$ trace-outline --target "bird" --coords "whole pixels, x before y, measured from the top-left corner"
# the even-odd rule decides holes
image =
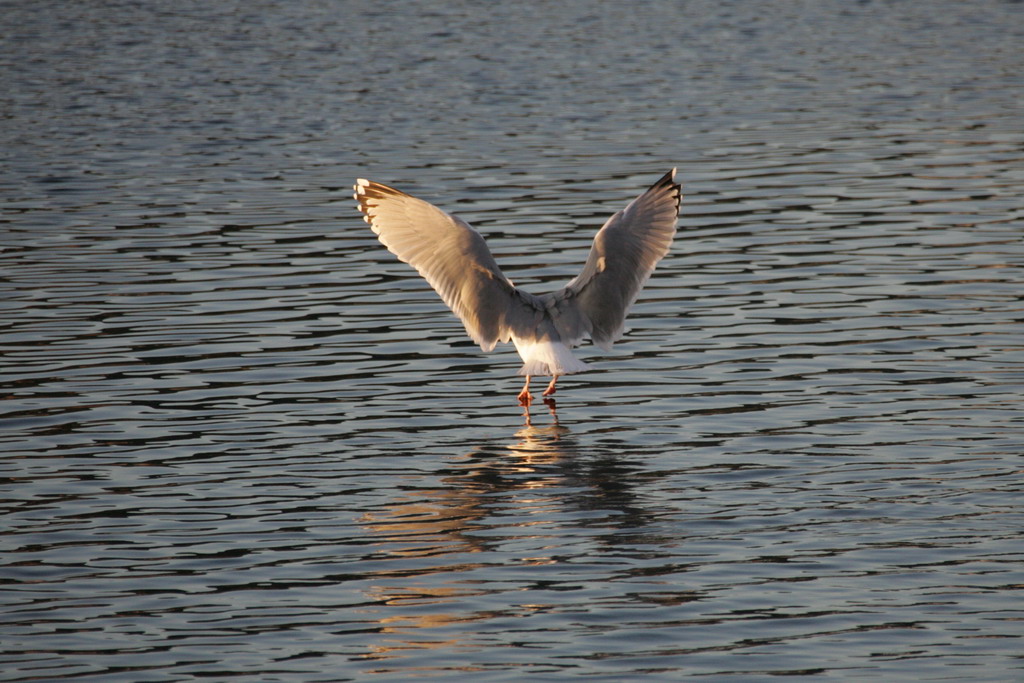
[[[430,203],[383,184],[360,178],[353,187],[357,207],[381,243],[400,260],[414,267],[462,322],[467,334],[485,353],[493,350],[498,342],[512,342],[524,363],[518,374],[525,375],[525,384],[517,397],[521,406],[531,405],[530,381],[535,375],[552,377],[542,396],[553,396],[559,377],[592,369],[571,353],[586,337],[606,352],[624,334],[626,316],[659,261],[667,255],[675,234],[682,195],[674,167],[625,207],[610,217],[596,233],[582,272],[557,291],[538,296],[515,286],[499,267],[482,236],[464,220]]]

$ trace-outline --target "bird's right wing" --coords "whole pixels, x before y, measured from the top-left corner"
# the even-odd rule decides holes
[[[625,317],[656,265],[666,254],[675,234],[682,190],[676,181],[674,168],[641,195],[607,221],[597,234],[582,272],[561,290],[547,296],[547,303],[556,310],[554,317],[563,337],[576,345],[586,332],[599,347],[608,350],[623,334]]]
[[[382,184],[360,179],[354,187],[358,207],[382,244],[400,259],[414,267],[437,292],[452,311],[461,319],[468,334],[485,351],[491,351],[498,341],[507,342],[514,331],[519,335],[536,326],[543,314],[543,306],[537,298],[516,288],[501,271],[480,234],[458,217],[448,214],[429,203]]]

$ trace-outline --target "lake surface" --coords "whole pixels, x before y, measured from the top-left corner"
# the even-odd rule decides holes
[[[1011,2],[362,3],[310,2],[7,3],[0,19],[0,311],[0,675],[5,681],[268,681],[822,679],[1009,681],[1024,679],[1024,39],[1024,4]],[[561,380],[556,405],[517,406],[519,358],[509,345],[483,355],[417,273],[388,254],[356,213],[350,187],[357,176],[389,183],[457,213],[478,227],[515,283],[540,294],[574,277],[601,222],[674,165],[685,188],[679,236],[633,310],[629,332],[610,354],[587,344],[577,354],[597,369]]]

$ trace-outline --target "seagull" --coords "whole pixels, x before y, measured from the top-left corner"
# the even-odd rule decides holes
[[[527,379],[518,397],[521,406],[529,406],[532,400],[529,388],[532,376],[551,376],[543,397],[554,395],[559,376],[586,371],[590,366],[574,357],[571,351],[587,336],[605,352],[624,334],[626,315],[659,261],[667,254],[676,231],[681,194],[673,168],[623,209],[612,216],[597,233],[582,272],[559,290],[538,297],[517,287],[503,274],[481,235],[464,220],[429,203],[388,186],[360,178],[354,186],[354,197],[364,218],[385,248],[418,271],[462,322],[469,337],[487,353],[499,342],[512,342],[525,364],[518,372]]]

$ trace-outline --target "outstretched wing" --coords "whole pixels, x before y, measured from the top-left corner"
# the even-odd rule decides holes
[[[586,332],[601,349],[608,350],[623,334],[626,315],[657,264],[666,254],[674,237],[681,198],[681,187],[675,180],[674,167],[644,193],[608,220],[596,235],[586,263],[581,273],[561,290],[549,296],[546,303],[554,309],[555,322],[564,340],[577,345]]]
[[[485,351],[491,351],[498,341],[508,341],[512,332],[535,327],[542,315],[542,306],[537,298],[516,288],[501,271],[481,236],[466,222],[428,203],[390,187],[360,178],[354,188],[358,207],[382,243],[401,260],[413,266],[437,292],[453,312],[461,319],[468,334]]]

